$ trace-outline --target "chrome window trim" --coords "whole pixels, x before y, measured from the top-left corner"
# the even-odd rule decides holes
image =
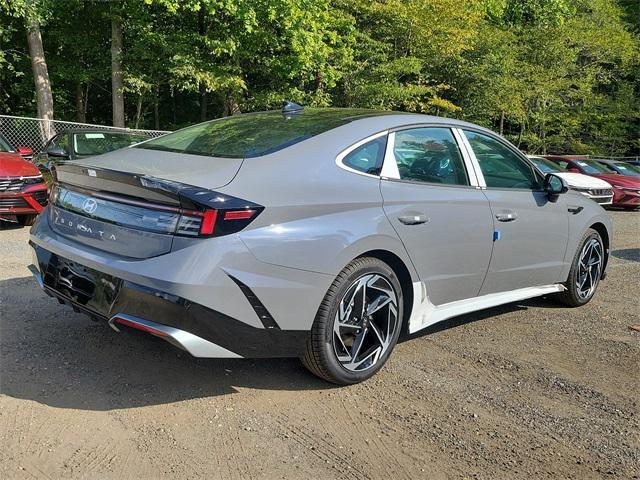
[[[481,174],[477,160],[465,136],[459,127],[451,127],[452,133],[458,144],[459,149],[462,155],[465,166],[468,174],[470,185],[476,188],[486,188],[486,184],[484,178]]]
[[[472,148],[462,128],[456,127],[454,129],[456,137],[462,144],[464,146],[465,156],[465,161],[468,161],[470,166],[474,173],[476,178],[476,186],[483,189],[487,189],[487,183],[484,179],[478,158]]]
[[[390,132],[386,130],[369,136],[361,140],[350,146],[338,154],[335,160],[336,165],[342,169],[347,171],[353,173],[364,176],[374,178],[380,178],[380,175],[375,175],[360,171],[355,169],[348,166],[343,163],[344,158],[352,152],[361,146],[371,141],[386,135]],[[385,157],[383,157],[383,170],[386,156],[386,150],[385,152]],[[387,141],[387,150],[388,148],[388,140]]]
[[[399,172],[394,154],[393,154],[395,142],[395,132],[389,132],[387,140],[387,144],[381,173],[381,177],[388,179],[400,180]]]

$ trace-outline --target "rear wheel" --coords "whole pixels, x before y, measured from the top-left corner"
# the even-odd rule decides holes
[[[569,276],[565,284],[566,290],[558,295],[558,299],[569,306],[574,307],[581,306],[589,302],[595,293],[603,272],[605,255],[602,239],[599,233],[592,229],[588,229],[583,238],[579,248],[575,254]]]
[[[398,279],[393,271],[387,264],[376,258],[364,257],[353,261],[337,276],[324,298],[316,316],[302,361],[311,372],[328,381],[342,385],[358,383],[369,378],[382,368],[398,340],[401,328],[403,309],[402,290]]]
[[[22,215],[24,216],[19,216],[18,219],[19,223],[24,226],[32,226],[35,222],[37,215]]]

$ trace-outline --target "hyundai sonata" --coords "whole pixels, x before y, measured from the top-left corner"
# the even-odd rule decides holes
[[[402,331],[413,333],[453,316],[551,293],[573,307],[588,303],[605,273],[611,240],[611,222],[601,207],[579,193],[569,192],[563,180],[552,174],[543,176],[520,151],[491,131],[463,121],[420,115],[345,109],[305,109],[289,102],[283,110],[235,116],[199,124],[126,149],[57,166],[49,205],[31,230],[35,276],[46,292],[116,329],[133,328],[158,336],[198,357],[299,357],[311,372],[339,385],[359,382],[375,374],[388,359]]]

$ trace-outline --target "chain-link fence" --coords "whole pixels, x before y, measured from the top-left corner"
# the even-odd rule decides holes
[[[151,137],[155,137],[163,135],[170,132],[164,131],[130,129],[55,120],[46,120],[34,118],[0,115],[0,134],[4,137],[15,147],[22,146],[31,148],[35,154],[39,153],[49,139],[58,133],[72,129],[87,129],[117,132],[122,132],[145,135]]]

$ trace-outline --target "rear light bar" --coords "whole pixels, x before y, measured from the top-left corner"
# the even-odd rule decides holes
[[[264,207],[232,197],[217,195],[214,199],[218,201],[215,208],[210,208],[211,200],[198,198],[202,203],[191,202],[191,208],[183,208],[100,192],[77,191],[57,184],[51,189],[50,204],[96,220],[120,225],[126,227],[164,234],[194,237],[208,237],[225,235],[237,232],[243,229],[257,217]],[[87,211],[85,201],[92,199],[91,208]]]

